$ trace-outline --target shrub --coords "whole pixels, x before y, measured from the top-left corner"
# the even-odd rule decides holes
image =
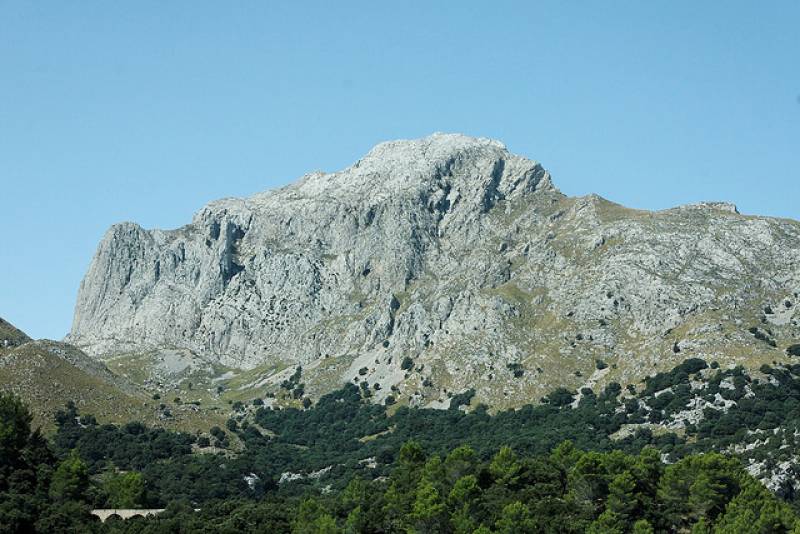
[[[542,399],[544,402],[553,406],[565,406],[571,404],[573,400],[574,393],[562,387],[561,386]]]
[[[524,374],[524,369],[519,362],[514,362],[506,364],[506,368],[510,370],[515,378],[521,378]]]
[[[451,409],[457,409],[463,405],[469,405],[471,401],[475,394],[475,389],[469,389],[462,393],[454,395],[451,399],[450,406]]]

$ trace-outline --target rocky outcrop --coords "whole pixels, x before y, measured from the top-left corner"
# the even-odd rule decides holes
[[[25,333],[3,319],[0,317],[0,350],[9,349],[24,344],[31,340]]]
[[[603,380],[629,381],[691,355],[745,362],[774,354],[777,359],[799,334],[797,307],[786,307],[784,301],[797,302],[800,289],[800,224],[794,221],[744,216],[728,203],[704,203],[654,213],[627,209],[596,196],[567,198],[554,187],[548,174],[538,163],[510,153],[499,142],[456,135],[437,134],[420,140],[383,143],[343,172],[308,174],[292,185],[249,198],[217,200],[200,210],[189,225],[173,231],[145,230],[132,222],[113,226],[103,239],[80,288],[70,340],[94,355],[159,348],[188,349],[208,360],[247,370],[267,364],[304,365],[310,391],[329,389],[348,379],[381,384],[376,399],[392,393],[420,402],[442,401],[449,393],[475,387],[478,399],[501,405],[525,402],[557,385],[582,386],[599,357],[612,366]],[[768,346],[747,332],[753,326],[769,329],[777,347]],[[413,368],[400,368],[404,357],[413,359]],[[766,305],[778,309],[781,315],[764,313]]]

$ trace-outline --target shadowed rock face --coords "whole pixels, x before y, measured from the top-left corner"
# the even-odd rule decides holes
[[[244,199],[223,199],[202,208],[189,225],[173,231],[145,230],[131,222],[112,226],[103,239],[80,288],[70,340],[95,355],[160,348],[184,348],[231,367],[250,368],[269,363],[304,363],[311,392],[321,392],[366,370],[361,379],[381,384],[378,400],[397,384],[395,394],[426,403],[471,386],[478,390],[477,398],[498,405],[527,402],[557,385],[580,386],[639,377],[689,356],[750,361],[781,354],[798,334],[796,303],[800,289],[800,224],[793,221],[742,216],[730,204],[704,203],[653,213],[627,209],[595,196],[568,199],[552,185],[549,174],[537,163],[509,153],[498,141],[438,134],[420,140],[383,143],[351,167],[333,174],[313,173],[288,186]],[[777,344],[775,348],[750,334],[747,328],[758,325]],[[399,368],[405,355],[415,360],[413,370]],[[335,379],[315,385],[315,372]],[[613,366],[595,371],[596,357]]]

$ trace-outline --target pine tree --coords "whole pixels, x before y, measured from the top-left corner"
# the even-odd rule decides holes
[[[623,521],[629,520],[637,507],[637,499],[635,493],[636,485],[636,481],[631,473],[626,471],[616,476],[609,485],[609,493],[607,501],[607,509],[617,515]]]
[[[645,519],[640,519],[634,523],[632,530],[633,534],[654,534],[654,530],[650,522]]]
[[[493,458],[489,466],[489,471],[497,483],[503,485],[510,486],[516,483],[520,469],[520,465],[517,456],[511,448],[507,446],[503,446]]]
[[[145,501],[145,486],[143,478],[141,474],[137,472],[130,472],[117,475],[106,482],[105,489],[108,495],[108,506],[112,508],[138,508],[144,505]]]
[[[540,532],[531,513],[527,506],[517,501],[509,504],[504,507],[500,517],[496,523],[496,529],[499,534],[532,534]]]
[[[447,456],[444,462],[444,468],[448,483],[452,484],[465,475],[471,474],[474,470],[474,466],[476,462],[476,453],[472,448],[466,445],[463,445],[452,450]]]
[[[53,476],[50,488],[50,497],[57,501],[74,501],[78,502],[86,500],[86,493],[89,487],[89,475],[87,466],[78,456],[74,449],[67,458],[60,463]]]
[[[433,483],[428,480],[423,479],[420,483],[416,493],[411,516],[414,524],[415,530],[421,533],[433,533],[440,532],[445,506],[442,500],[439,492]]]

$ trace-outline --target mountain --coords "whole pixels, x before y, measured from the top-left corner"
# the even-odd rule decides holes
[[[196,366],[220,371],[208,380],[234,380],[238,390],[273,393],[291,403],[303,395],[317,397],[351,380],[372,391],[374,400],[445,407],[453,394],[474,388],[477,401],[497,407],[517,406],[538,399],[557,386],[599,388],[612,381],[631,383],[693,357],[756,369],[764,363],[789,360],[800,333],[800,222],[742,215],[729,203],[707,202],[656,212],[625,208],[594,195],[572,198],[560,193],[541,164],[511,153],[499,141],[436,133],[424,139],[382,143],[349,168],[336,173],[310,173],[289,186],[242,199],[224,199],[204,206],[187,226],[174,230],[146,230],[133,223],[116,224],[104,235],[80,288],[69,342],[106,361],[160,361],[177,351]]]

